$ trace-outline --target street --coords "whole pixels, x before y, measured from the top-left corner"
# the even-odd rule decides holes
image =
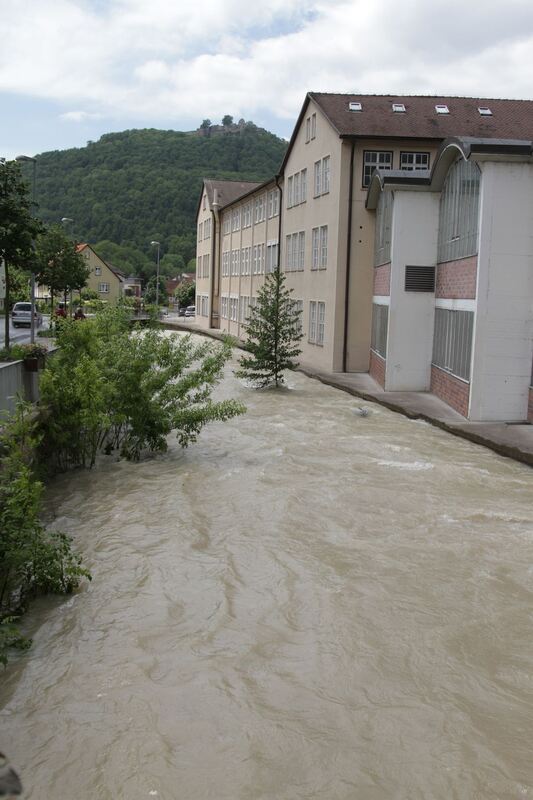
[[[10,320],[9,330],[10,342],[11,344],[18,343],[20,344],[30,342],[30,328],[29,327],[14,328]],[[5,343],[5,319],[2,315],[0,318],[0,348],[3,348]],[[43,319],[43,324],[38,328],[36,328],[36,335],[38,330],[47,330],[49,327],[49,317],[45,316]]]

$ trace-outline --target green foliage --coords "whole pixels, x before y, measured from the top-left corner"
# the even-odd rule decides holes
[[[88,279],[90,271],[82,254],[77,252],[75,243],[68,237],[61,225],[55,225],[49,227],[42,233],[37,242],[36,253],[36,272],[39,283],[48,287],[52,294],[64,293],[84,287]]]
[[[233,117],[230,115],[225,115],[222,119],[222,125],[227,127],[233,125]]]
[[[6,664],[9,647],[23,649],[31,644],[18,630],[17,619],[26,608],[31,597],[41,593],[69,594],[76,589],[82,577],[91,578],[82,565],[80,556],[73,552],[70,539],[64,533],[47,531],[40,521],[42,484],[36,479],[33,468],[38,439],[36,435],[33,409],[25,404],[19,403],[15,413],[0,432],[0,663]]]
[[[117,451],[126,458],[137,460],[143,451],[164,452],[167,447],[167,435],[174,430],[180,444],[185,447],[196,439],[202,427],[212,420],[226,420],[245,410],[234,401],[213,402],[211,393],[231,352],[229,345],[218,346],[211,343],[194,344],[191,337],[164,336],[158,329],[130,332],[128,311],[120,309],[105,309],[93,319],[81,322],[65,321],[57,335],[59,349],[41,376],[41,412],[39,428],[42,441],[40,450],[42,459],[56,470],[65,470],[73,466],[92,467],[99,452]]]
[[[294,302],[291,298],[292,290],[288,290],[285,285],[285,275],[277,270],[266,277],[264,285],[259,289],[256,306],[251,308],[248,319],[244,326],[247,337],[246,346],[249,354],[241,357],[236,375],[249,381],[258,388],[273,384],[277,387],[284,381],[283,372],[287,369],[295,369],[298,365],[297,358],[301,351],[297,343],[302,339],[301,322],[301,313],[295,311]]]
[[[0,161],[0,261],[5,261],[6,289],[4,308],[9,309],[14,301],[11,290],[13,267],[24,269],[31,268],[33,261],[33,241],[42,227],[40,222],[32,216],[31,202],[27,186],[18,163],[14,161]],[[9,327],[9,315],[6,313],[4,322],[5,326],[5,346],[9,349],[10,342]],[[13,297],[18,293],[15,285],[15,291]]]
[[[10,284],[10,305],[20,301],[30,301],[30,276],[28,272],[24,270],[14,267],[9,270]]]
[[[144,294],[145,303],[152,304],[156,302],[156,289],[157,281],[155,276],[148,281]],[[168,299],[168,294],[166,288],[165,281],[161,276],[159,279],[159,305],[165,305]]]
[[[160,264],[161,274],[170,278],[175,277],[185,271],[185,262],[183,257],[181,254],[173,253],[167,253],[162,257]]]
[[[20,344],[16,343],[8,349],[4,348],[0,349],[0,361],[8,361],[21,360],[25,358],[43,358],[46,354],[48,350],[46,346],[35,343]]]
[[[196,287],[195,283],[185,283],[177,287],[174,292],[174,295],[180,307],[186,307],[195,303]]]
[[[278,170],[287,146],[286,141],[250,124],[235,134],[206,136],[161,130],[132,130],[104,135],[96,142],[86,147],[45,153],[37,156],[37,195],[40,200],[40,214],[45,222],[61,219],[66,209],[76,222],[76,233],[85,241],[91,242],[104,259],[126,273],[149,277],[156,270],[150,241],[161,241],[161,257],[170,252],[181,255],[186,263],[196,254],[196,210],[203,177],[263,182]],[[32,165],[23,168],[30,178]],[[120,250],[103,247],[103,241]]]

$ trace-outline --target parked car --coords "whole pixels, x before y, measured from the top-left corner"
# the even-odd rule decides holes
[[[13,327],[17,328],[23,326],[31,327],[31,302],[18,302],[14,304],[11,314]],[[34,315],[35,323],[37,327],[41,326],[43,322],[43,318],[41,313],[35,310]]]
[[[195,315],[195,305],[191,305],[186,308],[184,316],[187,318],[188,317],[194,317]]]
[[[186,311],[186,307],[180,307],[178,310],[178,316],[183,317],[185,316]]]

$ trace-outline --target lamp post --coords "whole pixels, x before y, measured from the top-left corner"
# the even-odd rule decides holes
[[[33,345],[35,341],[35,271],[32,269],[30,280],[30,293],[31,309],[30,332],[30,341]],[[31,162],[33,166],[32,175],[32,205],[34,214],[36,210],[36,158],[23,155],[18,155],[15,160],[18,162]],[[33,247],[35,250],[35,243],[33,242]]]
[[[156,305],[157,313],[159,316],[159,284],[160,262],[160,242],[156,241],[151,241],[151,246],[157,246],[157,259],[156,282]]]

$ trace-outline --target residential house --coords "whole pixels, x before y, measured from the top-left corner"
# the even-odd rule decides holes
[[[77,245],[77,251],[84,256],[90,269],[90,274],[87,282],[86,287],[94,291],[98,294],[99,299],[106,301],[112,305],[116,305],[124,292],[124,276],[117,270],[112,267],[102,258],[96,253],[92,246],[86,243],[81,243]]]

